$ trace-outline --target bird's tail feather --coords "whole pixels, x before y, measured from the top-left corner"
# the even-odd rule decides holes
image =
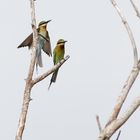
[[[43,67],[42,56],[41,52],[41,48],[39,47],[37,47],[36,52],[36,71],[38,71],[38,66]]]
[[[38,59],[38,65],[41,67],[43,67],[42,57],[41,52],[40,54],[37,59]]]
[[[56,80],[58,73],[58,68],[53,74],[51,79],[50,82],[48,89],[49,90],[53,81],[53,84]]]

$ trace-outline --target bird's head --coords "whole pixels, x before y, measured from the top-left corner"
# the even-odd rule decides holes
[[[38,25],[38,27],[45,27],[46,29],[47,24],[52,20],[47,20],[49,21],[41,21]]]
[[[64,45],[67,41],[63,39],[59,39],[57,42],[57,44],[61,44]]]

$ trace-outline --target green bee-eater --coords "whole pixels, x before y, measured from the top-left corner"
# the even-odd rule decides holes
[[[41,49],[43,49],[43,50],[48,56],[52,56],[51,46],[49,34],[47,30],[47,23],[48,23],[52,20],[47,20],[49,21],[41,21],[38,26],[37,30],[38,34],[38,38],[36,52],[36,66],[37,68],[39,64],[40,67],[43,67],[42,60]],[[33,40],[33,33],[32,33],[17,47],[19,48],[27,46],[29,47],[29,50],[32,46]]]
[[[65,51],[65,43],[68,42],[63,39],[59,39],[57,43],[55,49],[54,47],[53,55],[53,59],[54,65],[61,61],[64,57]],[[53,74],[51,80],[50,79],[50,84],[48,89],[49,89],[53,81],[54,82],[55,82],[57,77],[58,71],[60,69],[57,69]]]

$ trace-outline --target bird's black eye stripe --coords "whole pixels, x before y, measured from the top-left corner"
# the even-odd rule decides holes
[[[44,23],[40,23],[39,26],[40,26],[47,23],[48,22],[42,22]]]
[[[64,42],[58,42],[57,44],[66,43]]]
[[[59,42],[56,44],[60,44],[64,42]]]

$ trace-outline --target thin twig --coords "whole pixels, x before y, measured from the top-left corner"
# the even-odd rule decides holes
[[[112,3],[120,17],[121,18],[124,25],[128,33],[129,37],[130,38],[133,49],[134,59],[134,65],[132,70],[121,92],[121,93],[116,102],[116,104],[110,117],[108,122],[106,126],[112,121],[117,118],[118,115],[126,98],[129,92],[129,91],[133,84],[139,73],[138,62],[138,57],[136,44],[131,30],[129,25],[121,12],[121,11],[116,2],[114,1],[116,0],[111,0]]]
[[[116,140],[120,140],[119,139],[121,133],[121,130],[120,130],[117,136]]]
[[[100,116],[96,115],[96,119],[99,130],[100,133],[102,130],[102,129],[99,117]]]
[[[135,11],[138,18],[140,18],[140,13],[137,7],[133,1],[134,0],[130,0],[131,3]]]
[[[64,64],[66,60],[67,61],[70,57],[71,56],[66,56],[65,58],[61,60],[58,64],[55,65],[49,70],[43,74],[39,76],[33,80],[32,81],[32,85],[34,85],[39,82],[46,78],[48,76],[52,73],[57,69],[63,65],[63,62]]]

